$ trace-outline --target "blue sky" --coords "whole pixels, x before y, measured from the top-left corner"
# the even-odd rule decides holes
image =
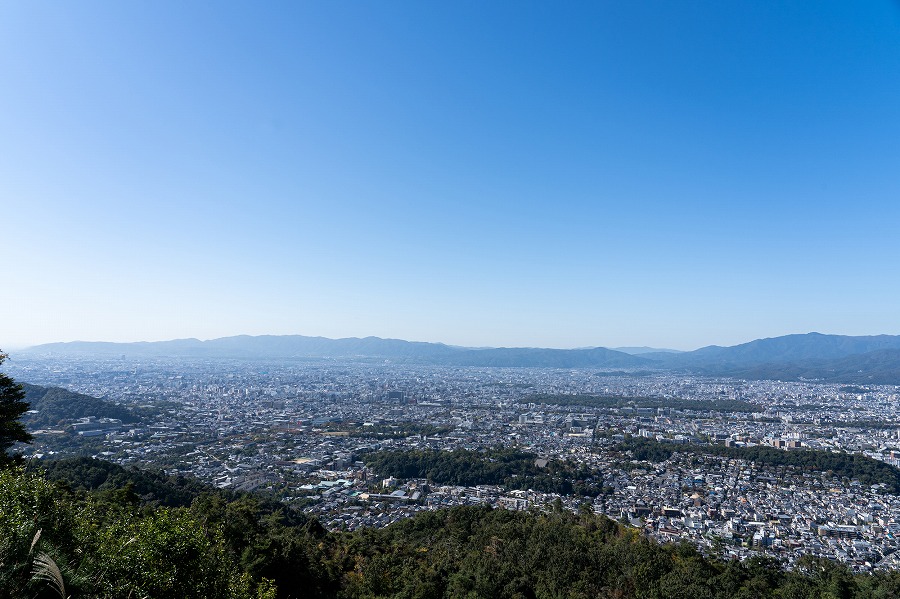
[[[4,277],[0,348],[74,339],[125,341],[254,334],[371,335],[467,345],[562,347],[640,345],[686,349],[811,330],[845,334],[900,333],[900,276],[900,5],[896,2],[709,2],[384,2],[246,3],[206,2],[25,2],[0,4],[0,224]]]

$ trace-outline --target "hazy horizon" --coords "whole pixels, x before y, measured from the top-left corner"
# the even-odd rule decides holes
[[[331,337],[324,335],[308,335],[301,333],[289,333],[277,334],[261,333],[257,335],[240,334],[201,338],[188,336],[154,339],[136,339],[120,341],[105,339],[74,339],[50,341],[21,345],[11,345],[7,348],[0,348],[5,351],[23,350],[38,346],[59,343],[151,343],[195,339],[199,341],[210,341],[223,338],[242,336],[289,336],[322,337],[330,339],[377,337],[384,339],[401,339],[396,337],[384,337],[376,335],[352,335],[345,337]],[[472,345],[449,343],[442,340],[408,339],[402,339],[404,341],[442,344],[475,349],[483,348],[513,347],[500,345]],[[618,350],[619,348],[634,349],[646,348],[651,346],[641,346],[627,345],[622,346],[596,345],[573,347],[554,347],[531,345],[516,347],[537,347],[551,349],[583,349],[601,347]],[[652,346],[656,349],[667,350],[677,350],[676,348],[664,348],[660,346]],[[689,350],[678,350],[679,351],[691,351]]]
[[[896,225],[900,220],[900,6],[897,2],[784,4],[544,3],[241,4],[11,3],[0,6],[0,132],[0,218],[3,224],[4,307],[0,314],[0,349],[68,340],[133,341],[296,333],[333,338],[374,336],[471,346],[541,347],[646,346],[686,350],[801,332],[870,335],[899,331]]]
[[[383,337],[375,335],[352,335],[344,337],[331,337],[324,335],[308,335],[299,333],[271,334],[264,333],[257,335],[238,334],[218,337],[201,338],[186,336],[163,339],[142,339],[123,341],[117,341],[106,339],[97,339],[93,340],[77,339],[48,342],[17,346],[11,345],[7,348],[0,348],[7,352],[14,352],[18,350],[23,350],[42,345],[57,343],[148,343],[187,340],[210,341],[223,338],[243,336],[288,336],[321,337],[332,339],[378,337],[384,339],[397,339],[405,341],[442,344],[472,349],[487,348],[517,347],[551,349],[579,349],[604,348],[631,353],[624,350],[647,349],[654,349],[664,351],[675,351],[686,352],[710,346],[729,346],[738,345],[759,339],[784,336],[782,335],[762,336],[727,344],[709,343],[695,347],[685,348],[666,347],[661,345],[620,345],[600,344],[572,347],[560,347],[540,345],[521,345],[517,346],[500,344],[486,345],[471,345],[451,343],[442,340],[406,339],[395,337]],[[813,333],[819,333],[825,335],[835,335],[836,333],[816,331],[786,333],[783,335],[801,335]],[[874,333],[873,335],[893,335],[893,333]],[[640,355],[640,351],[633,355]]]

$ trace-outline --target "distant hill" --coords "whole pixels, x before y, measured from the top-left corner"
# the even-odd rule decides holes
[[[383,339],[375,337],[333,339],[295,335],[276,336],[272,335],[256,336],[243,335],[203,341],[196,339],[184,339],[156,342],[119,343],[99,342],[73,342],[44,344],[20,351],[18,355],[41,357],[91,357],[102,356],[153,357],[234,358],[339,358],[362,357],[425,358],[443,357],[462,350],[438,343],[412,342],[394,339]]]
[[[765,379],[790,381],[802,379],[838,383],[900,385],[900,349],[885,349],[853,355],[831,360],[808,360],[795,362],[762,364],[750,366],[710,367],[703,369],[709,374],[722,375],[753,380]]]
[[[632,355],[639,355],[655,353],[685,353],[681,350],[661,348],[656,348],[644,346],[638,346],[634,347],[628,346],[630,347],[620,347],[610,348],[616,351],[626,353]]]
[[[795,363],[812,360],[829,360],[886,349],[900,349],[900,336],[883,335],[873,336],[855,336],[827,335],[813,332],[806,334],[796,334],[756,340],[746,343],[728,347],[710,346],[689,352],[674,354],[650,353],[642,356],[656,361],[665,367],[718,366],[740,367],[754,365]]]
[[[139,343],[112,343],[78,342],[41,345],[19,352],[17,356],[38,358],[123,357],[136,359],[156,357],[219,359],[355,359],[450,366],[498,367],[600,368],[651,371],[665,370],[752,379],[796,380],[802,378],[849,383],[900,384],[900,336],[888,335],[866,336],[848,336],[808,333],[761,339],[729,347],[711,346],[688,352],[641,347],[562,349],[532,348],[465,348],[436,343],[414,342],[373,337],[333,339],[301,336],[239,336],[203,341],[195,339]]]
[[[761,339],[729,347],[711,346],[677,354],[655,352],[642,354],[641,357],[652,361],[658,368],[683,371],[714,376],[726,376],[751,380],[789,380],[814,379],[829,382],[883,384],[900,384],[900,336],[885,335],[871,336],[847,336],[813,333]]]
[[[320,358],[377,359],[415,363],[462,366],[553,367],[567,368],[592,367],[632,368],[652,366],[651,362],[624,353],[602,348],[568,350],[533,348],[494,348],[474,349],[455,347],[437,343],[415,342],[374,337],[333,339],[293,335],[289,336],[237,336],[204,341],[189,339],[159,342],[122,343],[88,342],[53,343],[33,347],[18,353],[21,357],[66,358],[76,357],[121,356],[132,358],[167,357],[261,359]]]
[[[45,387],[28,384],[22,384],[26,394],[26,400],[30,405],[28,410],[36,412],[25,414],[24,421],[30,429],[56,426],[61,422],[91,416],[119,419],[125,422],[136,422],[139,418],[135,413],[128,409],[106,400],[74,392],[58,387]]]

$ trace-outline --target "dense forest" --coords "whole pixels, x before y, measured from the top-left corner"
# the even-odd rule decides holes
[[[595,497],[603,492],[601,474],[582,466],[559,460],[541,460],[534,454],[513,449],[494,449],[487,451],[460,450],[450,451],[422,450],[397,450],[376,452],[362,456],[365,464],[381,475],[405,479],[414,478],[428,479],[431,483],[469,486],[482,485],[502,485],[509,489],[531,489],[542,492]]]
[[[151,469],[141,469],[133,466],[125,467],[110,462],[89,457],[73,457],[57,460],[45,460],[41,462],[42,473],[48,480],[59,483],[65,488],[75,491],[85,491],[112,492],[124,489],[144,506],[188,507],[198,495],[212,493],[220,495],[227,501],[239,496],[229,491],[217,489],[196,479],[180,476],[169,476],[159,470]]]
[[[10,470],[0,471],[0,598],[38,597],[153,598],[420,598],[460,597],[483,598],[780,598],[887,598],[900,596],[900,572],[856,576],[839,563],[805,558],[794,571],[785,571],[776,560],[762,556],[741,563],[705,557],[688,545],[658,545],[628,528],[590,511],[537,513],[466,507],[422,513],[384,529],[369,529],[351,533],[328,533],[315,520],[247,495],[228,495],[200,485],[175,485],[194,496],[185,508],[145,504],[134,491],[142,474],[135,470],[100,464],[94,474],[101,487],[110,481],[125,485],[87,493],[52,481],[41,473]],[[72,476],[91,470],[89,463],[72,462]],[[59,479],[68,479],[65,463],[52,467]],[[173,482],[152,475],[158,485]]]
[[[712,455],[745,460],[776,467],[785,466],[808,472],[829,473],[839,478],[855,479],[865,485],[884,484],[889,492],[895,494],[900,493],[900,469],[885,463],[860,454],[809,449],[800,449],[787,451],[768,446],[736,447],[727,447],[723,445],[706,445],[662,443],[653,439],[631,437],[615,445],[612,449],[630,455],[633,459],[660,462],[668,459],[676,452]]]
[[[703,412],[709,411],[747,413],[761,412],[762,408],[747,401],[731,399],[695,400],[676,398],[607,396],[576,394],[535,394],[523,398],[519,403],[527,404],[531,403],[536,404],[572,407],[599,408],[607,409],[628,407],[637,408],[665,408]]]
[[[900,348],[886,348],[873,351],[829,359],[815,358],[794,360],[786,362],[769,362],[758,364],[702,365],[695,369],[698,373],[754,380],[764,379],[789,381],[802,380],[817,380],[822,382],[885,385],[900,385]]]
[[[56,426],[61,423],[88,416],[119,419],[127,423],[137,422],[140,418],[139,414],[133,410],[106,400],[74,392],[58,387],[46,387],[28,384],[22,384],[26,400],[30,405],[31,412],[25,415],[24,420],[31,429],[50,426]]]

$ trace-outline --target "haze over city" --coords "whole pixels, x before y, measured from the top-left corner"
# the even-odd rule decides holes
[[[900,7],[885,3],[571,3],[563,7],[521,2],[472,3],[272,4],[263,9],[237,3],[7,3],[0,7],[0,203],[5,290],[0,320],[0,346],[5,350],[48,342],[78,340],[129,341],[256,334],[389,337],[469,346],[608,347],[644,345],[684,349],[808,331],[853,335],[899,333],[896,227],[900,213]]]

